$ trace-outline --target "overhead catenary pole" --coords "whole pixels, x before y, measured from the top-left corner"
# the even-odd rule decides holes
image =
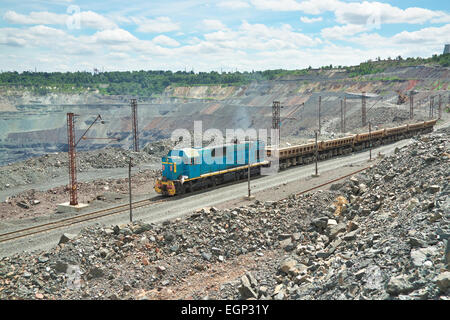
[[[372,161],[372,141],[371,126],[371,122],[369,122],[369,152],[370,156],[369,161]]]
[[[251,186],[250,182],[251,170],[250,162],[249,160],[248,167],[248,198],[252,197],[251,196]]]
[[[315,175],[318,176],[318,136],[316,131],[315,136]]]
[[[321,96],[319,96],[318,114],[318,126],[319,134],[321,134]]]
[[[344,97],[344,101],[343,116],[343,122],[344,132],[346,132],[346,107],[347,109],[346,97]]]
[[[315,174],[312,175],[312,177],[319,177],[318,168],[318,132],[316,129],[315,134]]]
[[[69,168],[69,187],[70,201],[70,205],[78,205],[77,194],[77,187],[76,164],[75,143],[74,120],[74,113],[67,113],[67,119],[68,141]]]
[[[434,96],[432,96],[430,97],[429,118],[431,119],[433,118],[433,114],[434,100]]]
[[[137,111],[137,100],[135,99],[131,99],[132,119],[132,125],[134,144],[134,150],[135,152],[139,152],[138,130]]]
[[[132,159],[130,156],[129,161],[129,168],[128,172],[129,184],[129,200],[130,218],[130,222],[134,221],[133,220],[132,211],[132,196],[131,179],[131,171],[132,163]]]
[[[247,200],[250,200],[255,197],[252,197],[251,194],[251,161],[250,154],[252,145],[251,141],[249,141],[248,148],[248,193]]]
[[[366,112],[366,98],[364,90],[362,93],[362,126],[365,127],[367,123]]]
[[[434,97],[435,99],[434,95],[432,101],[431,114],[431,118],[434,118],[434,109],[435,108],[434,101]]]
[[[279,134],[278,135],[278,140],[276,143],[278,146],[280,143],[281,136],[280,127],[280,107],[281,109],[280,102],[278,101],[273,101],[272,112],[272,129],[277,130],[278,130]],[[271,141],[272,146],[275,143]]]
[[[75,118],[76,114],[72,113],[67,113],[67,126],[69,165],[69,183],[70,205],[74,206],[78,205],[77,190],[77,180],[76,157],[76,148],[79,142],[83,139],[89,139],[93,140],[96,139],[119,140],[115,138],[90,138],[84,137],[91,128],[98,120],[102,120],[102,123],[104,123],[100,115],[99,115],[85,131],[77,141],[75,141]]]

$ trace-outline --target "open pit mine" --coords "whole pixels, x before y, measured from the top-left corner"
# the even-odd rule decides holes
[[[426,65],[390,67],[380,73],[354,77],[345,69],[311,70],[300,75],[289,75],[237,85],[167,86],[162,94],[146,97],[101,94],[97,92],[36,94],[23,88],[1,86],[0,91],[0,299],[150,299],[371,300],[436,300],[449,298],[450,278],[449,124],[450,120],[449,67]],[[200,145],[171,139],[173,131],[183,129],[191,135],[195,130],[195,122],[201,122],[201,131],[234,129],[279,130],[279,140],[229,141],[223,144],[200,138]],[[242,157],[243,163],[225,161],[228,150],[237,158]],[[223,164],[205,162],[206,156],[223,160]],[[263,169],[273,168],[275,161],[278,166],[271,174],[264,174]],[[250,160],[253,145],[257,156]]]

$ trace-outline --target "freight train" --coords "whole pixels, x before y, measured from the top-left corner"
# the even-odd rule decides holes
[[[250,175],[260,175],[261,167],[270,166],[270,162],[266,160],[276,155],[274,147],[266,146],[260,141],[236,143],[204,148],[187,148],[170,151],[167,156],[162,158],[162,177],[156,180],[154,188],[157,193],[167,196],[171,196],[213,187],[231,181],[236,181],[247,178],[250,161]],[[278,148],[277,157],[280,169],[285,169],[291,166],[306,164],[313,162],[317,151],[318,160],[328,159],[336,156],[348,154],[366,149],[371,145],[375,147],[380,145],[394,142],[418,134],[432,132],[437,120],[423,122],[351,135],[340,138],[318,142],[316,147],[316,142],[282,148]]]

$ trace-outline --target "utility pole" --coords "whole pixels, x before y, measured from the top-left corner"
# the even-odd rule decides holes
[[[319,129],[317,130],[319,130],[319,134],[321,134],[321,96],[319,96],[318,114],[318,118],[319,126],[318,124]]]
[[[246,199],[248,200],[252,200],[254,197],[251,196],[251,160],[250,156],[251,148],[252,144],[250,140],[248,146],[248,195]]]
[[[272,114],[272,129],[278,130],[279,134],[278,135],[278,141],[277,143],[279,146],[281,138],[280,125],[280,102],[278,101],[273,101]],[[273,142],[270,143],[273,144]]]
[[[362,126],[365,127],[367,123],[366,124],[367,119],[366,116],[366,98],[364,90],[362,93]]]
[[[68,141],[68,145],[69,151],[68,149],[69,159],[69,183],[70,205],[78,205],[77,194],[77,187],[76,164],[75,143],[74,120],[74,113],[67,113],[67,119]]]
[[[340,100],[341,108],[341,115],[340,113],[341,119],[341,133],[344,133],[344,126],[343,111],[343,100]]]
[[[251,169],[250,162],[249,160],[248,167],[248,197],[250,200],[251,196],[251,187],[250,183]]]
[[[440,93],[439,96],[439,108],[438,119],[441,119],[442,115],[442,97]]]
[[[132,159],[130,156],[129,161],[129,168],[128,172],[129,182],[129,200],[130,218],[130,222],[132,222],[132,197],[131,180],[131,173]]]
[[[346,105],[347,107],[346,102],[346,97],[344,97],[344,102],[343,117],[343,122],[344,132],[346,132]]]
[[[412,120],[414,116],[414,110],[413,112],[414,106],[414,100],[413,91],[410,91],[410,120]]]
[[[369,146],[370,156],[369,161],[372,161],[372,141],[371,126],[371,122],[369,122]]]
[[[315,174],[311,176],[314,177],[319,177],[318,170],[318,133],[319,132],[315,131]]]
[[[316,131],[315,134],[315,175],[318,176],[318,135]]]
[[[131,99],[132,119],[132,128],[134,136],[134,150],[135,152],[139,152],[138,132],[137,110],[137,100],[135,99]]]
[[[429,118],[431,119],[433,118],[433,114],[434,100],[434,96],[431,96],[430,99],[430,105]]]
[[[75,143],[75,118],[76,114],[72,113],[67,113],[67,121],[68,143],[69,165],[69,181],[70,205],[74,206],[78,205],[77,193],[76,154],[76,147],[81,140],[92,139],[96,139],[119,140],[115,138],[89,138],[85,137],[86,134],[95,123],[100,119],[104,124],[100,115],[97,116],[97,117],[78,140]]]

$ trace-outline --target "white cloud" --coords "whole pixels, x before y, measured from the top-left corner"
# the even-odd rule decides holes
[[[404,45],[404,44],[413,45],[411,44],[417,45],[443,43],[450,43],[450,23],[441,27],[431,27],[412,32],[404,31],[395,35],[391,39],[395,44]]]
[[[181,44],[177,41],[171,38],[164,35],[159,35],[152,40],[153,42],[153,43],[169,47],[176,47],[180,45]]]
[[[323,18],[322,17],[314,18],[302,17],[304,16],[300,17],[300,20],[304,23],[314,23],[318,22],[323,21]]]
[[[298,5],[299,7],[298,11],[299,10],[304,12],[308,14],[313,14],[315,15],[323,13],[329,11],[334,11],[339,8],[339,6],[343,4],[341,1],[337,0],[319,0],[321,1],[313,0],[306,0],[308,1],[303,1]]]
[[[133,42],[138,40],[137,38],[127,31],[122,29],[116,28],[118,29],[114,29],[99,31],[94,34],[92,38],[97,42],[102,43],[113,44],[118,43]]]
[[[434,11],[427,9],[413,7],[405,9],[404,10],[386,3],[374,2],[352,3],[342,3],[342,1],[334,11],[337,22],[345,24],[365,24],[371,16],[376,19],[379,19],[380,23],[393,24],[397,23],[420,24],[437,19],[445,20],[450,18],[449,14],[439,11]]]
[[[336,26],[322,29],[321,32],[322,37],[326,39],[331,39],[344,40],[348,37],[368,30],[368,29],[365,25],[361,25],[347,24],[349,25],[340,26]]]
[[[300,11],[309,14],[317,15],[326,12],[334,12],[337,22],[344,24],[365,24],[371,20],[379,20],[380,23],[391,24],[401,23],[414,24],[422,24],[426,22],[437,23],[445,23],[450,22],[450,15],[442,11],[435,11],[422,8],[414,7],[403,9],[393,6],[387,3],[372,1],[356,2],[346,2],[338,0],[308,0],[304,1],[286,0],[251,0],[252,5],[257,9],[279,11]]]
[[[222,30],[211,33],[205,34],[205,39],[210,42],[214,43],[224,48],[235,49],[235,48],[257,50],[271,50],[291,48],[298,48],[302,47],[315,46],[321,43],[321,40],[316,38],[312,38],[304,34],[294,31],[290,25],[284,24],[280,27],[269,27],[263,24],[251,24],[244,20],[240,27],[236,30]]]
[[[9,10],[3,15],[3,19],[10,23],[15,24],[50,24],[63,25],[67,21],[68,15],[64,14],[58,14],[47,12],[32,12],[28,15],[19,14],[14,11]]]
[[[52,46],[55,42],[59,41],[63,41],[71,37],[62,30],[40,25],[35,26],[23,29],[13,28],[4,28],[0,29],[0,43],[4,45],[15,46],[26,46],[31,47],[48,46]]]
[[[222,1],[217,4],[218,7],[226,8],[231,9],[239,9],[248,8],[250,7],[249,3],[245,1],[235,0],[231,0],[227,1]]]
[[[138,25],[137,31],[145,33],[162,33],[174,31],[179,30],[180,26],[176,23],[172,22],[172,20],[168,17],[159,17],[155,19],[139,18],[132,18],[133,22]]]
[[[42,25],[37,25],[39,26],[35,26],[28,28],[28,30],[29,34],[34,36],[49,37],[62,37],[67,36],[65,32],[59,29],[49,27]]]
[[[121,59],[125,59],[129,58],[129,55],[125,53],[121,52],[112,52],[107,55],[113,58]]]
[[[447,13],[442,13],[441,15],[435,18],[431,19],[430,23],[437,23],[435,24],[442,23],[450,23],[450,15],[446,14]]]
[[[101,30],[115,28],[118,26],[113,21],[103,16],[92,11],[83,11],[72,15],[62,14],[58,14],[47,12],[32,12],[28,15],[19,14],[13,11],[7,11],[3,17],[7,22],[15,24],[31,24],[54,25],[66,25],[70,18],[74,21],[78,21],[80,24],[80,28],[91,28]]]
[[[251,4],[257,8],[258,9],[266,10],[283,11],[296,11],[301,9],[301,5],[296,1],[294,0],[250,0]]]
[[[73,15],[73,20],[79,19],[81,28],[90,28],[102,30],[107,29],[112,29],[117,27],[117,26],[114,22],[107,18],[103,16],[92,11],[83,11],[81,12]]]
[[[367,59],[394,57],[400,55],[405,56],[429,56],[434,53],[442,53],[443,42],[450,43],[450,24],[440,27],[429,27],[409,32],[405,31],[389,37],[383,34],[369,33],[368,25],[353,22],[364,21],[363,12],[355,8],[353,16],[346,5],[355,5],[355,2],[345,4],[343,8],[334,8],[334,4],[343,2],[336,0],[323,1],[281,1],[284,10],[290,7],[296,8],[298,4],[310,14],[318,14],[328,11],[333,11],[343,24],[322,29],[320,37],[306,34],[288,24],[274,24],[270,26],[260,23],[250,23],[244,20],[239,26],[224,26],[221,21],[213,18],[200,20],[196,26],[211,27],[207,32],[190,34],[190,30],[184,29],[167,17],[151,18],[138,18],[128,15],[126,20],[120,21],[138,24],[137,29],[142,28],[148,32],[173,32],[183,37],[155,34],[148,40],[140,39],[140,33],[119,28],[111,21],[119,21],[108,14],[106,21],[93,14],[84,15],[85,26],[96,30],[78,35],[67,30],[60,15],[44,12],[21,15],[11,11],[6,18],[24,26],[7,28],[0,28],[0,67],[4,70],[21,70],[34,69],[35,65],[40,70],[58,71],[92,69],[92,67],[104,66],[106,70],[132,70],[149,69],[192,70],[199,71],[220,70],[221,65],[242,70],[262,70],[280,68],[291,69],[311,66],[318,67],[326,64],[341,65],[357,64]],[[386,22],[407,13],[411,19],[418,13],[405,10],[388,12],[381,11]],[[273,8],[267,10],[277,10],[273,1],[259,1],[260,7]],[[446,19],[432,10],[432,14],[421,18],[426,19]],[[309,18],[300,16],[296,22],[317,20],[322,17]],[[346,45],[337,45],[332,42],[336,39],[345,40]]]
[[[441,27],[430,27],[411,32],[405,31],[401,32],[390,37],[383,36],[377,33],[364,33],[357,36],[347,39],[348,42],[362,46],[366,52],[372,52],[371,59],[379,56],[383,58],[394,57],[400,55],[404,57],[429,56],[433,54],[442,54],[443,44],[450,42],[450,23]]]
[[[192,57],[192,55],[196,55],[203,54],[205,55],[214,54],[224,53],[223,49],[219,46],[213,42],[201,41],[200,43],[193,45],[184,46],[177,49],[177,54],[179,54],[184,57]]]
[[[210,19],[206,19],[202,21],[203,28],[206,30],[219,30],[224,29],[227,27],[219,20]]]
[[[14,28],[3,28],[1,29],[0,30],[0,45],[12,46],[14,47],[21,46],[25,46],[27,42],[26,40],[21,37],[14,31],[18,30]]]

